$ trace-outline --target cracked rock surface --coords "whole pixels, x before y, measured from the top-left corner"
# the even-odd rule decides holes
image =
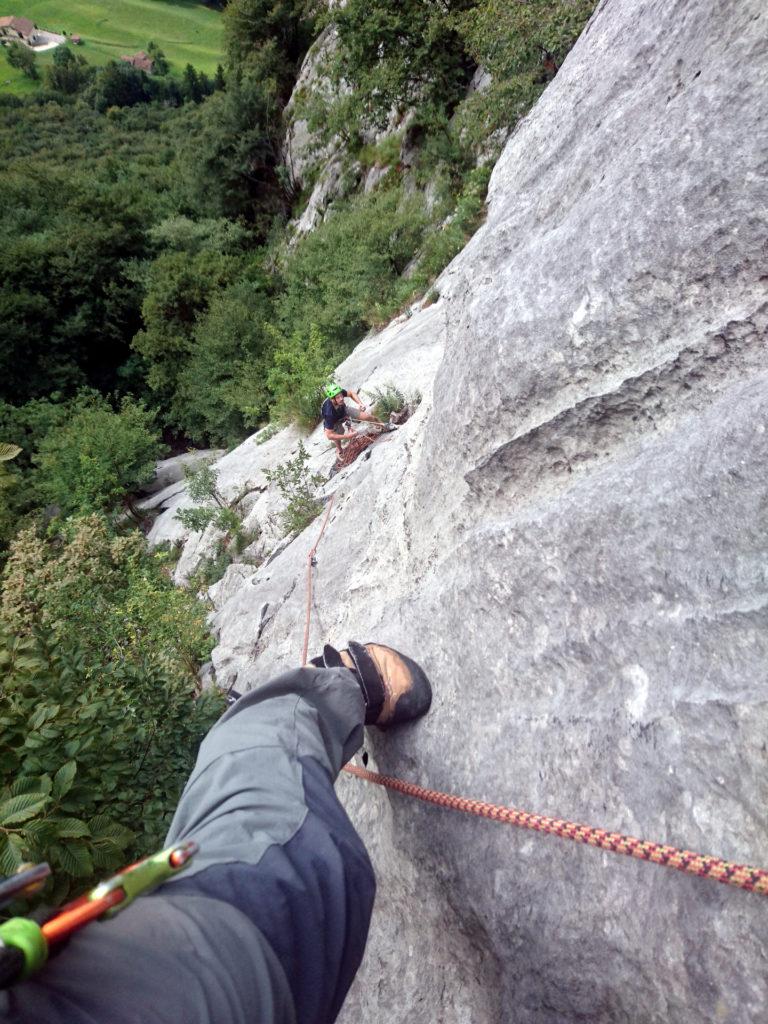
[[[439,281],[440,301],[363,343],[338,372],[354,386],[391,380],[421,389],[425,398],[412,420],[327,486],[337,496],[318,556],[310,647],[376,639],[417,656],[434,680],[435,702],[427,719],[393,734],[370,734],[368,750],[377,769],[434,787],[768,867],[768,599],[768,291],[766,283],[768,12],[762,0],[611,0],[603,3],[540,102],[512,136],[492,176],[487,222]],[[703,1024],[763,1022],[768,1004],[768,922],[764,898],[577,845],[428,807],[345,777],[337,789],[375,861],[379,892],[366,958],[340,1020],[419,1024]],[[299,658],[303,631],[306,557],[320,529],[317,522],[255,573],[225,576],[213,618],[220,640],[213,657],[220,685],[255,686]],[[309,440],[315,466],[331,460],[318,433]],[[234,479],[249,443],[226,457]],[[237,484],[255,472],[245,456]]]

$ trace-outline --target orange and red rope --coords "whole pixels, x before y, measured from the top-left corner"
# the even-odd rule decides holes
[[[763,895],[768,895],[768,871],[758,868],[726,861],[720,858],[701,854],[565,820],[538,815],[511,807],[506,807],[432,790],[395,778],[372,772],[349,763],[344,770],[362,779],[434,805],[556,836],[671,868],[703,878],[707,878]]]
[[[567,839],[719,882],[763,895],[768,895],[768,870],[730,862],[717,857],[704,855],[594,827],[432,790],[399,779],[369,771],[349,763],[343,769],[359,778],[431,804]],[[311,621],[312,573],[316,553],[326,527],[334,500],[331,496],[316,543],[309,553],[307,563],[307,600],[302,665],[306,665]]]

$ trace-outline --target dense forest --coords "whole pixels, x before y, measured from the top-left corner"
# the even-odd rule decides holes
[[[58,49],[40,90],[24,99],[0,95],[0,152],[4,185],[0,229],[0,544],[5,567],[0,605],[0,735],[0,872],[10,872],[24,859],[48,859],[57,870],[56,899],[127,858],[158,846],[200,737],[221,709],[217,696],[197,697],[197,670],[211,648],[202,606],[192,592],[173,590],[160,553],[149,553],[125,509],[125,496],[152,475],[155,460],[174,447],[235,444],[260,425],[294,419],[309,427],[318,414],[318,387],[363,335],[430,291],[435,278],[481,222],[489,173],[503,143],[558,69],[594,7],[594,0],[538,0],[511,4],[490,0],[349,0],[343,9],[297,0],[232,0],[221,4],[227,52],[215,79],[188,69],[180,80],[145,73],[122,63],[93,68],[68,45]],[[336,196],[315,230],[301,235],[295,228],[332,147],[343,165]],[[316,144],[316,160],[297,178],[285,156],[287,117],[305,119]],[[322,69],[328,88],[294,92],[299,67],[313,42],[326,30],[335,37]],[[365,192],[360,184],[371,167],[383,170],[376,187]]]

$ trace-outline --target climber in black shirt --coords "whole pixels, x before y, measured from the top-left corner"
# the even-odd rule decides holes
[[[383,423],[366,410],[365,406],[356,392],[343,389],[333,383],[324,388],[326,397],[321,408],[325,435],[328,439],[333,441],[340,456],[342,452],[341,441],[348,439],[352,432],[351,425],[347,431],[350,420],[371,422],[384,427]],[[348,396],[359,408],[354,409],[347,405],[345,400]]]

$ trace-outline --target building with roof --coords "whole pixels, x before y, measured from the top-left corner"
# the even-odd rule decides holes
[[[37,31],[35,25],[29,18],[10,16],[0,17],[0,41],[20,41],[29,46],[34,46],[37,41]]]
[[[123,55],[120,59],[137,69],[152,75],[154,68],[154,60],[145,51],[140,51],[133,55]]]

